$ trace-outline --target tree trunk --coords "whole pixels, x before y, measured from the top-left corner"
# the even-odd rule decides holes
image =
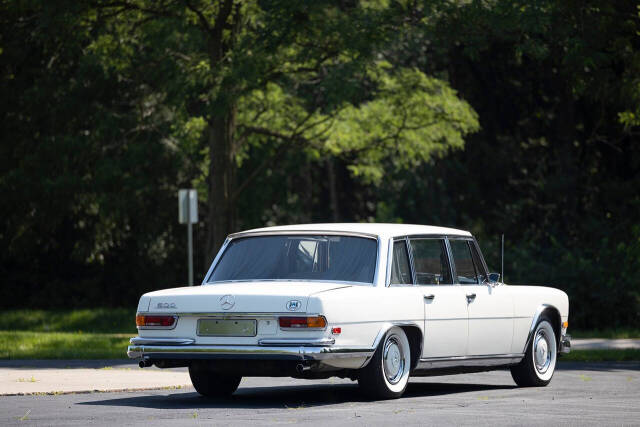
[[[327,171],[330,203],[331,219],[332,222],[338,222],[340,219],[337,192],[335,172],[334,164],[332,158],[328,158],[326,162],[327,166]]]
[[[209,138],[208,142],[210,159],[209,168],[208,195],[208,224],[206,253],[210,263],[229,233],[235,229],[235,204],[233,196],[236,185],[236,170],[235,157],[236,151],[234,142],[237,106],[234,102],[223,97],[214,102],[217,106],[208,121],[209,125]],[[212,72],[220,73],[222,69],[221,62],[227,53],[231,50],[237,36],[240,24],[240,13],[237,3],[234,9],[234,0],[224,0],[221,5],[213,27],[204,24],[205,33],[209,38],[208,42],[209,60]],[[231,23],[229,35],[225,36],[224,30]],[[224,88],[222,93],[228,92],[230,88]],[[229,17],[233,15],[233,20],[229,23]]]
[[[208,193],[208,207],[209,214],[208,221],[209,227],[207,239],[207,254],[210,263],[224,241],[228,233],[234,231],[235,225],[235,207],[232,197],[236,184],[235,180],[236,176],[234,140],[236,121],[236,107],[232,106],[226,113],[213,117],[209,126],[209,149],[210,155]]]

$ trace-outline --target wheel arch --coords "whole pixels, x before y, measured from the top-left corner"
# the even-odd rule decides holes
[[[533,337],[537,324],[542,317],[546,317],[550,320],[556,336],[556,344],[560,347],[561,333],[561,324],[562,326],[560,311],[555,306],[548,304],[541,304],[537,309],[533,317],[528,336],[523,349],[523,353],[526,353],[528,347]]]
[[[394,327],[400,327],[405,333],[409,342],[411,353],[411,370],[413,370],[417,365],[422,354],[423,342],[423,333],[420,327],[414,323],[394,322],[385,323],[378,333],[374,342],[373,349],[377,349],[387,332]],[[362,367],[366,366],[370,360],[369,358]]]

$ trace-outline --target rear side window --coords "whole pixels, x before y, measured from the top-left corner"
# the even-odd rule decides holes
[[[473,260],[468,240],[450,240],[450,244],[451,248],[456,271],[458,284],[479,284],[478,275]]]
[[[391,284],[412,284],[412,280],[409,259],[406,245],[404,240],[394,242],[393,249],[393,255],[391,275]]]
[[[412,250],[417,284],[425,285],[452,284],[445,243],[443,239],[411,239],[410,242]]]

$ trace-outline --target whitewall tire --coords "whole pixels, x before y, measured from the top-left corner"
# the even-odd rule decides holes
[[[406,389],[408,382],[411,365],[411,351],[408,339],[404,331],[398,327],[392,327],[385,335],[368,365],[359,372],[358,382],[363,392],[370,397],[376,399],[388,399],[400,397]]]
[[[534,386],[546,386],[550,381],[554,373],[557,360],[557,340],[555,332],[548,318],[541,318],[536,327],[534,333],[525,353],[523,360],[517,365],[511,368],[511,373],[514,380],[519,386],[529,387]]]

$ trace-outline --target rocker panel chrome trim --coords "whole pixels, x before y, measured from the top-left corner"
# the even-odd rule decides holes
[[[525,355],[523,354],[497,354],[495,355],[469,356],[464,356],[437,358],[430,358],[420,359],[415,371],[434,369],[458,367],[486,367],[511,365],[519,363]]]

